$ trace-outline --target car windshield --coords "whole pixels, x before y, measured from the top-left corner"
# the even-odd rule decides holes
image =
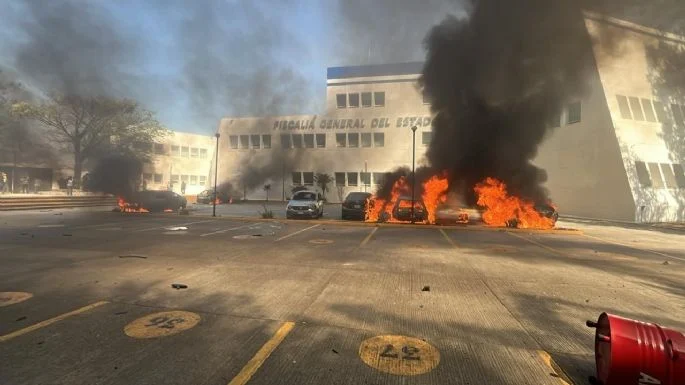
[[[370,193],[351,193],[347,196],[346,201],[360,201],[368,199],[371,195]]]
[[[313,201],[317,199],[317,197],[315,193],[311,192],[298,192],[293,196],[293,200],[300,201]]]

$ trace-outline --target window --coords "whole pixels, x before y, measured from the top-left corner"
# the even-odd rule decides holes
[[[199,176],[199,185],[201,186],[205,186],[206,182],[206,176]]]
[[[685,171],[682,164],[674,164],[673,167],[675,177],[677,184],[678,188],[685,189]]]
[[[651,187],[652,185],[651,179],[645,163],[640,161],[636,161],[635,163],[638,180],[641,186],[646,187]]]
[[[179,183],[179,175],[171,175],[171,182],[172,184],[176,184]]]
[[[152,173],[144,173],[143,175],[143,179],[148,182],[151,182],[152,180]]]
[[[561,113],[559,112],[557,112],[549,118],[548,125],[548,127],[553,128],[557,128],[561,126]]]
[[[361,93],[361,99],[362,107],[371,107],[372,105],[372,93],[370,92],[365,92]]]
[[[307,148],[314,148],[314,135],[312,134],[305,134],[303,135],[304,143],[304,147]]]
[[[181,175],[181,180],[182,182],[186,182],[186,184],[189,180],[189,175]]]
[[[373,178],[373,183],[377,185],[382,185],[384,182],[385,178],[385,174],[383,173],[374,173],[372,174]]]
[[[372,140],[371,133],[361,133],[361,147],[367,148],[372,146]]]
[[[163,183],[163,175],[161,174],[154,174],[154,183],[159,183],[157,184]]]
[[[197,148],[191,148],[190,151],[190,157],[193,158],[198,158],[199,156],[199,149]]]
[[[316,147],[319,148],[325,148],[326,146],[326,135],[324,134],[316,134],[315,138],[316,140]]]
[[[654,101],[653,103],[657,118],[659,122],[663,122],[667,121],[666,115],[666,111],[664,106],[662,102]]]
[[[374,133],[373,138],[374,136],[374,146],[377,147],[384,147],[384,133]]]
[[[632,119],[632,115],[628,104],[628,100],[626,96],[618,95],[617,94],[617,99],[621,116],[624,119]]]
[[[181,157],[189,157],[189,147],[183,146],[181,148]]]
[[[645,120],[640,101],[637,97],[628,97],[633,116],[635,120],[639,121],[643,121]]]
[[[292,175],[292,181],[293,185],[301,185],[302,183],[302,176],[301,172],[293,172]]]
[[[349,172],[347,174],[347,178],[348,186],[357,186],[358,184],[358,173],[354,172],[355,173]]]
[[[313,186],[314,182],[314,173],[312,172],[303,172],[302,175],[303,180],[303,184],[306,186]]]
[[[271,147],[271,135],[262,135],[262,145],[264,149],[270,149]]]
[[[197,181],[198,177],[195,175],[191,175],[190,178],[190,184],[193,185],[197,185]]]
[[[345,186],[346,184],[346,174],[341,172],[336,172],[335,175],[335,182],[336,186]]]
[[[668,188],[676,188],[678,187],[673,169],[672,169],[670,164],[665,163],[661,163],[663,164],[660,164],[661,171],[664,177],[666,186]]]
[[[432,132],[422,132],[422,145],[428,146],[429,145],[430,145],[432,138]]]
[[[430,104],[430,98],[427,93],[425,89],[423,90],[422,91],[422,98],[423,104]]]
[[[349,133],[348,136],[348,147],[352,148],[356,148],[359,147],[359,133]]]
[[[361,172],[360,175],[361,182],[363,185],[370,186],[371,184],[371,173],[365,172]]]
[[[581,120],[581,104],[582,103],[579,102],[569,105],[568,110],[568,117],[567,124],[571,124],[580,122]]]
[[[346,134],[342,133],[338,133],[337,135],[336,133],[336,141],[337,147],[347,147],[347,143]]]
[[[202,159],[206,159],[208,155],[207,149],[203,149],[205,148],[199,150],[199,157]]]
[[[303,147],[302,138],[302,134],[293,134],[292,137],[293,147],[296,148],[301,148]]]
[[[383,107],[385,104],[385,92],[374,92],[374,105],[378,107]]]
[[[347,106],[347,95],[345,94],[338,94],[336,95],[337,107],[340,108],[346,108]]]
[[[240,149],[249,149],[249,135],[241,135],[239,136],[240,142]]]
[[[291,138],[289,134],[282,134],[281,137],[281,144],[282,148],[287,149],[293,148],[292,147]]]
[[[675,104],[671,104],[671,106],[673,113],[674,120],[676,125],[681,126],[683,126],[685,123],[683,119],[683,115],[682,110],[680,105]]]
[[[259,149],[261,148],[260,135],[250,135],[251,147],[254,149]]]
[[[359,106],[359,94],[357,93],[350,93],[352,94],[348,94],[348,99],[349,107],[352,108],[358,108]]]
[[[648,167],[651,177],[653,183],[653,187],[656,188],[660,189],[665,188],[665,185],[660,171],[659,164],[657,163],[650,163],[649,162]]]
[[[238,136],[234,135],[233,135],[229,137],[230,144],[230,148],[233,149],[238,149],[238,145],[239,139],[238,141]]]
[[[646,120],[649,122],[657,122],[656,117],[653,109],[652,102],[651,100],[647,99],[641,99],[642,105]]]
[[[157,154],[164,154],[164,144],[160,143],[154,143],[154,153]]]
[[[180,156],[180,146],[174,145],[172,145],[171,148],[171,155],[174,156]]]

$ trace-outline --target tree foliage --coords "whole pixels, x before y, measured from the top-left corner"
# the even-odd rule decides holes
[[[322,194],[324,198],[325,199],[327,191],[329,190],[329,185],[333,182],[333,178],[328,174],[324,173],[317,173],[314,177],[316,184],[318,185],[322,192]]]

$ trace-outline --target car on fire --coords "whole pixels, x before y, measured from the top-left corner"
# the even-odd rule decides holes
[[[397,199],[397,200],[393,208],[392,214],[394,219],[401,221],[412,221],[412,197],[402,196]],[[427,210],[424,202],[420,199],[415,199],[414,204],[413,217],[414,221],[421,222],[427,220]]]
[[[212,204],[217,197],[220,200],[216,203],[222,203],[229,202],[230,198],[227,192],[219,191],[217,195],[213,189],[203,191],[197,195],[196,202],[200,204]]]
[[[372,197],[372,193],[362,192],[351,192],[346,197],[342,203],[341,214],[341,218],[344,220],[355,219],[360,220],[364,220],[366,216],[366,211],[368,204],[368,200]]]
[[[151,212],[160,212],[166,210],[174,210],[185,209],[187,205],[187,201],[186,198],[172,191],[163,191],[148,190],[137,192],[132,199],[128,201],[129,206],[131,206],[147,210]]]
[[[301,218],[321,218],[324,213],[324,203],[322,195],[314,191],[305,190],[303,191],[299,191],[295,193],[286,206],[286,219]]]
[[[551,204],[535,204],[534,209],[542,216],[548,218],[552,220],[552,224],[555,225],[558,219],[559,215],[557,210]],[[519,223],[518,219],[512,218],[506,222],[506,226],[515,228],[518,227]]]
[[[437,207],[435,215],[435,224],[440,225],[446,225],[465,224],[469,222],[469,214],[465,211],[461,209],[450,206],[446,204],[442,204]]]

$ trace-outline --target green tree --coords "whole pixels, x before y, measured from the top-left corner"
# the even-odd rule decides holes
[[[333,179],[329,174],[323,173],[317,173],[314,178],[316,183],[319,187],[321,189],[324,200],[326,199],[326,194],[329,189],[329,185],[332,183]]]
[[[137,102],[126,99],[116,99],[105,97],[84,97],[72,95],[53,95],[48,99],[39,103],[22,102],[13,104],[11,110],[13,116],[34,120],[38,122],[46,128],[54,141],[64,145],[72,152],[74,159],[73,173],[76,185],[80,182],[84,162],[108,152],[116,152],[135,156],[142,159],[149,158],[152,153],[153,143],[169,133],[155,118],[152,113],[140,107]]]

